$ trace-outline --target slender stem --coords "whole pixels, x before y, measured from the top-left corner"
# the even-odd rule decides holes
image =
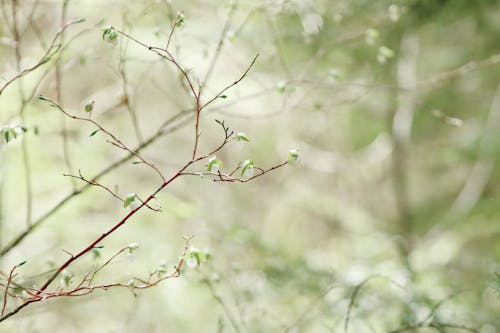
[[[88,122],[92,124],[98,128],[98,130],[108,135],[113,141],[109,141],[109,142],[122,149],[127,151],[132,154],[155,171],[160,177],[165,182],[165,178],[162,173],[152,162],[148,161],[135,151],[131,149],[126,145],[117,137],[114,134],[107,130],[97,122],[90,118],[85,118],[73,115],[69,113],[63,108],[58,104],[50,99],[45,97],[40,97],[41,99],[49,102],[67,116],[73,119]]]
[[[215,51],[210,63],[207,71],[201,85],[201,90],[206,85],[210,78],[212,74],[224,44],[224,41],[231,26],[232,18],[238,6],[238,2],[236,1],[232,4],[225,23],[220,35]]]
[[[61,44],[57,43],[62,33],[70,26],[77,23],[81,22],[81,20],[72,20],[64,25],[56,34],[53,39],[49,47],[43,55],[38,61],[38,62],[31,66],[24,69],[6,81],[3,86],[0,87],[0,96],[5,89],[15,81],[20,78],[36,69],[49,61],[61,48]]]
[[[251,68],[255,65],[256,61],[260,54],[256,54],[256,55],[253,59],[250,64],[239,78],[235,81],[221,90],[212,98],[204,104],[202,105],[201,110],[202,110],[218,98],[225,92],[232,87],[236,85],[246,77]]]
[[[64,115],[61,115],[61,124],[62,148],[63,158],[68,172],[72,172],[73,168],[70,157],[69,150],[69,145],[67,129],[66,118]],[[62,49],[61,49],[55,65],[55,71],[56,99],[57,103],[63,104],[62,92],[63,80],[61,72],[61,61]],[[66,21],[67,5],[68,7],[69,0],[64,0],[62,5],[60,23],[62,27]],[[60,41],[61,45],[63,45],[65,40],[65,33],[61,32]],[[76,187],[76,182],[71,178],[71,184],[74,190]]]
[[[61,208],[78,195],[92,186],[92,184],[87,184],[73,191],[56,204],[49,210],[35,221],[0,250],[0,257],[8,253],[37,228],[41,225],[50,217],[56,213]],[[150,138],[133,150],[134,152],[138,153],[150,145],[163,136],[174,132],[182,126],[187,124],[192,118],[192,117],[189,113],[181,112],[180,113],[170,118],[162,124],[155,134],[153,134]],[[106,167],[96,174],[92,179],[96,181],[130,160],[135,156],[133,153],[129,153],[126,156]]]
[[[19,265],[15,265],[10,271],[5,288],[4,296],[3,301],[1,313],[2,318],[4,315],[7,304],[8,292],[12,279],[14,271],[22,264],[17,264]]]

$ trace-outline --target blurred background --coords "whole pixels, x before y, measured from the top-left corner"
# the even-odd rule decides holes
[[[2,0],[0,27],[1,84],[42,59],[62,25],[78,16],[86,21],[66,27],[45,63],[6,87],[0,96],[0,236],[2,284],[12,266],[27,259],[13,281],[22,286],[42,285],[49,271],[91,242],[130,211],[103,189],[89,185],[75,195],[86,183],[62,174],[84,175],[88,180],[104,172],[99,181],[123,197],[132,192],[145,199],[159,185],[158,175],[106,141],[106,136],[87,123],[63,117],[62,113],[36,98],[40,94],[51,98],[73,114],[85,117],[84,105],[94,100],[93,118],[133,148],[143,145],[142,154],[169,176],[190,160],[194,138],[193,101],[175,66],[120,35],[113,43],[103,40],[103,27],[111,25],[149,45],[165,47],[178,11],[185,17],[173,35],[169,48],[195,82],[204,82],[204,101],[240,77],[258,53],[257,62],[245,78],[206,109],[201,120],[200,152],[206,152],[219,143],[223,133],[213,119],[223,120],[234,132],[245,132],[251,142],[235,142],[216,154],[228,171],[248,158],[264,169],[287,160],[288,149],[298,148],[302,160],[296,167],[286,166],[245,184],[213,182],[210,176],[181,177],[156,196],[161,213],[144,209],[101,244],[105,247],[87,255],[69,268],[75,284],[94,264],[102,262],[129,243],[138,242],[137,252],[120,256],[97,276],[96,283],[126,282],[135,276],[144,278],[160,265],[173,269],[186,244],[182,236],[193,236],[190,245],[209,255],[200,265],[185,265],[181,277],[165,281],[157,287],[133,293],[125,287],[95,292],[88,296],[51,299],[31,305],[0,325],[0,332],[467,332],[500,333],[500,41],[500,4],[495,0],[385,0],[95,1]],[[21,303],[11,298],[7,310]],[[190,170],[205,171],[202,164]]]

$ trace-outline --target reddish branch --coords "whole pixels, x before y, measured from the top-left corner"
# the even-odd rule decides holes
[[[235,177],[231,176],[242,167],[239,165],[229,173],[221,173],[220,171],[214,172],[183,172],[182,175],[205,176],[205,175],[216,176],[213,180],[215,182],[236,182],[245,183],[254,180],[254,179],[263,175],[271,171],[275,170],[288,164],[288,161],[285,161],[266,169],[255,167],[259,172],[259,173],[253,176],[248,178]]]
[[[202,110],[212,103],[230,88],[236,85],[243,80],[255,63],[258,57],[258,53],[254,58],[250,64],[240,77],[232,83],[222,89],[214,96],[204,103],[201,102],[202,94],[202,88],[200,84],[196,89],[189,74],[189,71],[184,69],[184,68],[168,49],[172,35],[181,16],[177,15],[170,32],[169,39],[165,48],[157,47],[148,45],[140,41],[128,34],[113,27],[109,27],[139,45],[155,53],[164,59],[172,63],[178,70],[187,83],[190,93],[192,96],[194,101],[195,119],[195,139],[191,158],[195,160],[198,148],[200,133],[199,129],[200,117]]]
[[[57,269],[47,280],[41,287],[35,290],[25,290],[33,295],[23,303],[1,317],[0,322],[12,316],[30,304],[36,302],[49,298],[64,296],[83,296],[97,289],[105,289],[113,287],[130,287],[128,284],[118,283],[96,286],[88,286],[84,285],[87,276],[84,277],[84,282],[79,284],[76,289],[69,291],[56,291],[51,293],[46,291],[51,284],[64,270],[81,257],[89,252],[110,235],[125,224],[132,216],[151,201],[162,190],[179,177],[186,174],[184,171],[194,164],[206,159],[219,151],[228,143],[233,140],[233,132],[223,125],[224,133],[224,139],[221,144],[208,153],[193,159],[184,164],[178,171],[169,178],[164,180],[160,186],[151,194],[136,208],[132,210],[111,228],[102,234],[76,254],[70,254],[70,257],[61,265]],[[133,287],[138,289],[142,289],[157,285],[160,281],[176,276],[180,275],[180,267],[183,262],[183,258],[173,275],[163,277],[153,282],[151,280],[151,274],[147,281],[139,280],[145,285]],[[49,99],[43,98],[65,114],[75,119],[90,121],[114,138],[112,134],[104,130],[101,126],[87,118],[72,116],[61,107]],[[243,181],[248,181],[263,175],[269,171],[277,168],[286,164],[286,162],[266,170],[261,170],[261,173]],[[129,150],[125,145],[124,149]]]
[[[132,290],[139,289],[146,289],[156,286],[163,281],[169,279],[179,277],[189,249],[189,243],[192,237],[185,237],[186,243],[183,251],[172,273],[166,275],[158,270],[149,274],[146,280],[137,277],[133,277],[132,281],[139,281],[138,285],[131,283],[111,283],[99,285],[91,285],[96,275],[122,253],[130,248],[126,247],[120,250],[112,256],[103,264],[86,273],[78,284],[74,288],[67,290],[57,289],[53,292],[49,292],[45,291],[46,287],[38,288],[28,288],[15,284],[17,287],[22,289],[28,297],[17,297],[24,300],[23,303],[5,315],[4,314],[6,306],[7,292],[11,283],[14,270],[25,262],[15,266],[11,271],[8,278],[2,309],[2,316],[0,319],[2,321],[17,313],[22,309],[32,303],[43,301],[50,298],[63,297],[73,297],[84,296],[89,294],[96,290],[105,290],[116,287],[125,287]],[[154,281],[153,278],[156,275],[157,277]]]
[[[3,316],[5,312],[5,309],[7,305],[7,300],[8,292],[12,278],[14,272],[17,267],[17,265],[16,264],[10,271],[5,288],[1,313],[1,316]]]
[[[180,176],[193,174],[185,171],[193,165],[212,156],[219,151],[234,138],[232,131],[225,127],[223,122],[220,123],[224,131],[224,138],[221,144],[208,153],[197,157],[199,134],[199,120],[201,111],[217,99],[226,91],[241,81],[247,74],[257,59],[257,55],[239,79],[228,85],[213,97],[203,104],[201,100],[201,85],[196,89],[189,74],[166,48],[148,46],[129,35],[116,29],[112,28],[122,35],[153,52],[175,65],[187,83],[195,104],[195,123],[196,135],[191,159],[169,178],[165,178],[160,170],[153,163],[146,160],[135,150],[130,149],[125,143],[93,119],[73,115],[68,112],[56,102],[44,96],[39,96],[41,100],[46,101],[70,118],[90,123],[110,138],[109,142],[136,157],[143,163],[151,167],[161,178],[162,182],[146,199],[142,201],[137,208],[133,209],[111,228],[99,236],[76,254],[69,253],[70,257],[54,271],[52,275],[46,280],[40,288],[21,288],[30,296],[24,302],[5,314],[9,287],[11,283],[14,270],[22,264],[13,267],[9,275],[6,286],[0,322],[12,316],[30,304],[49,298],[67,296],[81,296],[86,295],[97,289],[107,289],[113,287],[126,287],[136,289],[145,289],[156,285],[166,279],[179,276],[186,252],[188,248],[187,246],[173,273],[162,277],[158,276],[157,280],[151,281],[156,273],[151,273],[146,281],[135,277],[134,279],[142,284],[137,286],[123,283],[116,283],[101,285],[91,285],[96,274],[110,263],[117,256],[125,251],[125,249],[120,250],[101,266],[87,273],[76,287],[67,291],[57,288],[52,292],[48,291],[49,287],[56,278],[74,262],[97,247],[102,241],[124,225],[133,215],[144,207],[161,191]],[[248,182],[288,163],[284,162],[266,170],[255,168],[261,172],[256,175],[247,179],[232,178],[232,174],[238,170],[239,166],[231,173],[227,175],[217,174],[218,178],[216,181],[238,182]],[[21,72],[18,76],[7,83],[0,92],[9,84],[19,77],[48,61],[46,57],[54,55],[49,51],[55,47],[55,42],[67,26],[77,21],[73,21],[64,26],[56,36],[46,55],[36,66],[29,70]],[[79,178],[91,185],[102,187],[121,200],[112,190],[94,180],[87,180],[80,174]],[[167,45],[169,44],[178,19],[176,18]]]

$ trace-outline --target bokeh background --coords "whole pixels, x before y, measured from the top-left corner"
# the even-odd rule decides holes
[[[70,266],[75,282],[90,268],[133,241],[140,245],[135,253],[118,257],[97,279],[99,283],[126,282],[133,276],[144,277],[160,265],[175,266],[185,244],[183,236],[193,236],[190,245],[211,254],[199,267],[185,267],[180,277],[134,294],[125,288],[97,291],[88,296],[53,299],[34,304],[0,324],[0,332],[389,332],[500,332],[500,189],[500,6],[498,1],[416,0],[334,0],[180,1],[2,0],[0,27],[1,86],[17,73],[39,61],[62,24],[77,16],[86,20],[65,30],[61,49],[49,61],[6,88],[0,96],[0,124],[3,132],[22,124],[28,131],[0,144],[0,237],[2,250],[1,270],[5,275],[18,262],[27,260],[13,280],[20,285],[40,285],[51,269],[82,248],[128,213],[123,204],[98,187],[91,187],[71,197],[73,190],[86,184],[61,174],[80,172],[90,179],[127,154],[108,143],[102,132],[92,136],[93,126],[67,118],[35,97],[42,94],[56,100],[73,114],[84,115],[84,104],[95,100],[93,118],[134,148],[152,137],[156,139],[141,152],[169,175],[190,159],[194,136],[191,99],[175,67],[121,36],[115,44],[102,40],[102,28],[111,24],[147,44],[164,47],[177,12],[183,12],[184,22],[174,33],[170,48],[192,77],[202,82],[214,63],[205,86],[205,101],[239,77],[257,53],[259,58],[247,77],[208,108],[202,118],[201,151],[207,151],[219,142],[223,133],[213,119],[224,120],[232,130],[246,132],[251,142],[233,144],[217,154],[227,171],[249,157],[264,169],[287,159],[288,149],[299,148],[301,164],[282,168],[246,184],[214,183],[210,177],[182,177],[157,196],[163,212],[141,211],[101,245],[105,247]],[[144,198],[158,186],[158,176],[132,158],[99,179],[122,196],[134,192]],[[62,207],[36,225],[22,241],[10,248],[9,243],[69,195]],[[12,28],[14,10],[19,27],[17,41]],[[180,114],[173,122],[161,127],[167,119]],[[203,164],[192,171],[204,171]]]

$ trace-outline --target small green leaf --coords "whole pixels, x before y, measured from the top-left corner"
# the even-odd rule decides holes
[[[116,30],[112,30],[109,34],[109,39],[112,40],[116,39],[118,36],[118,34]]]
[[[185,18],[183,13],[182,12],[178,12],[177,15],[175,24],[177,28],[181,27],[185,22]]]
[[[95,101],[92,101],[88,102],[85,106],[85,108],[84,106],[86,112],[90,112],[94,109],[93,108]]]
[[[219,98],[226,99],[227,97],[227,95],[220,95]]]
[[[16,267],[18,267],[22,266],[28,262],[25,260],[16,265]]]
[[[39,100],[46,101],[51,101],[50,99],[42,95],[39,95],[38,98]]]
[[[254,172],[254,162],[251,160],[245,160],[242,165],[241,176],[244,177],[244,176],[250,178],[253,176]]]
[[[66,270],[63,270],[61,273],[61,277],[60,284],[64,287],[68,287],[71,282],[72,282],[73,274],[70,272]]]
[[[10,141],[10,131],[6,130],[4,132],[5,141],[8,142]]]
[[[143,162],[141,161],[133,161],[132,164],[137,165],[135,164],[140,164]]]
[[[208,166],[207,167],[207,171],[210,172],[215,172],[219,171],[222,167],[222,161],[216,158],[216,156],[212,156],[209,160]]]
[[[288,160],[288,164],[293,165],[293,166],[298,164],[300,160],[300,157],[298,149],[291,149],[290,151],[289,149]]]
[[[129,243],[127,247],[129,249],[129,253],[132,253],[139,248],[139,246],[137,242],[131,242],[133,243]],[[135,193],[134,196],[135,198]]]
[[[242,132],[240,132],[236,134],[236,140],[239,141],[245,141],[249,142],[250,141],[247,136],[246,133]]]
[[[124,201],[124,206],[125,208],[129,206],[134,200],[135,202],[136,196],[136,194],[134,193],[130,193],[132,194],[128,194]]]
[[[92,252],[94,256],[94,259],[97,259],[101,257],[101,252],[97,249],[93,249]]]
[[[108,27],[103,28],[103,33],[102,38],[105,39],[105,35],[106,36],[107,34],[108,36],[112,29],[111,28],[111,27],[108,26]]]
[[[118,32],[110,26],[103,28],[103,34],[102,36],[103,40],[113,43],[115,43],[117,39],[118,36]]]
[[[100,131],[100,129],[98,129],[94,131],[90,134],[90,137],[94,136],[96,133]]]

